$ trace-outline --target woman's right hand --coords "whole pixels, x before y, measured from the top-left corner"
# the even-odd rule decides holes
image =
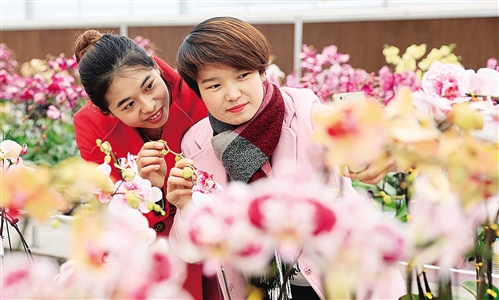
[[[191,178],[184,178],[182,175],[184,167],[193,166],[193,160],[186,158],[184,158],[176,162],[175,166],[170,170],[170,174],[167,181],[167,200],[174,205],[180,210],[192,201],[192,194],[193,180],[195,175]]]
[[[139,152],[137,156],[136,162],[138,171],[140,176],[145,179],[149,180],[153,186],[160,188],[164,187],[164,182],[166,175],[167,170],[166,161],[165,162],[163,151],[165,147],[163,143],[153,141],[145,143]]]

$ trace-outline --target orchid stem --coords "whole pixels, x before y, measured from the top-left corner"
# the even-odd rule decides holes
[[[224,268],[222,267],[221,266],[221,271],[223,276],[225,288],[226,288],[227,295],[229,300],[232,300],[231,297],[229,288],[227,282],[227,280]]]

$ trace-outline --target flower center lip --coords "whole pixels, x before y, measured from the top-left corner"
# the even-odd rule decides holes
[[[154,123],[160,121],[163,114],[163,109],[162,107],[152,115],[146,119],[147,121],[152,122]]]

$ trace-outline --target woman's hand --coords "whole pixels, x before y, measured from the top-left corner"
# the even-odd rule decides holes
[[[155,141],[145,143],[139,152],[136,160],[138,172],[141,177],[150,181],[152,185],[159,188],[163,188],[166,175],[167,166],[162,151],[164,148],[164,144],[159,142],[153,142]]]
[[[396,164],[394,158],[387,153],[386,153],[370,164],[365,170],[355,173],[346,170],[342,173],[348,177],[355,180],[359,180],[367,184],[376,184],[382,180],[388,173],[396,170]]]
[[[193,166],[193,160],[186,158],[184,158],[176,162],[175,166],[170,170],[170,174],[167,181],[167,200],[174,205],[179,209],[181,209],[186,205],[192,201],[192,194],[193,180],[195,180],[195,174],[193,177],[185,179],[182,175],[183,169],[188,166]]]

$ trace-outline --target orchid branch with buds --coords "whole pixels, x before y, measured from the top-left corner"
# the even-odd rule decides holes
[[[140,189],[141,182],[144,181],[132,167],[135,162],[125,158],[119,159],[116,157],[109,142],[98,139],[96,143],[100,150],[105,154],[104,163],[109,164],[113,161],[115,168],[119,170],[122,179],[116,187],[115,191],[109,196],[113,197],[117,195],[124,196],[130,207],[135,209],[139,209],[142,203],[145,203],[145,207],[148,211],[152,210],[159,213],[164,216],[166,213],[161,206],[154,201],[145,197],[144,196]],[[133,180],[137,181],[137,187],[131,188],[127,188],[126,184],[129,183],[131,184]],[[149,182],[148,188],[152,191],[150,195],[159,194],[155,193],[154,189],[160,190],[156,187],[151,187]],[[124,191],[119,192],[124,186]]]

